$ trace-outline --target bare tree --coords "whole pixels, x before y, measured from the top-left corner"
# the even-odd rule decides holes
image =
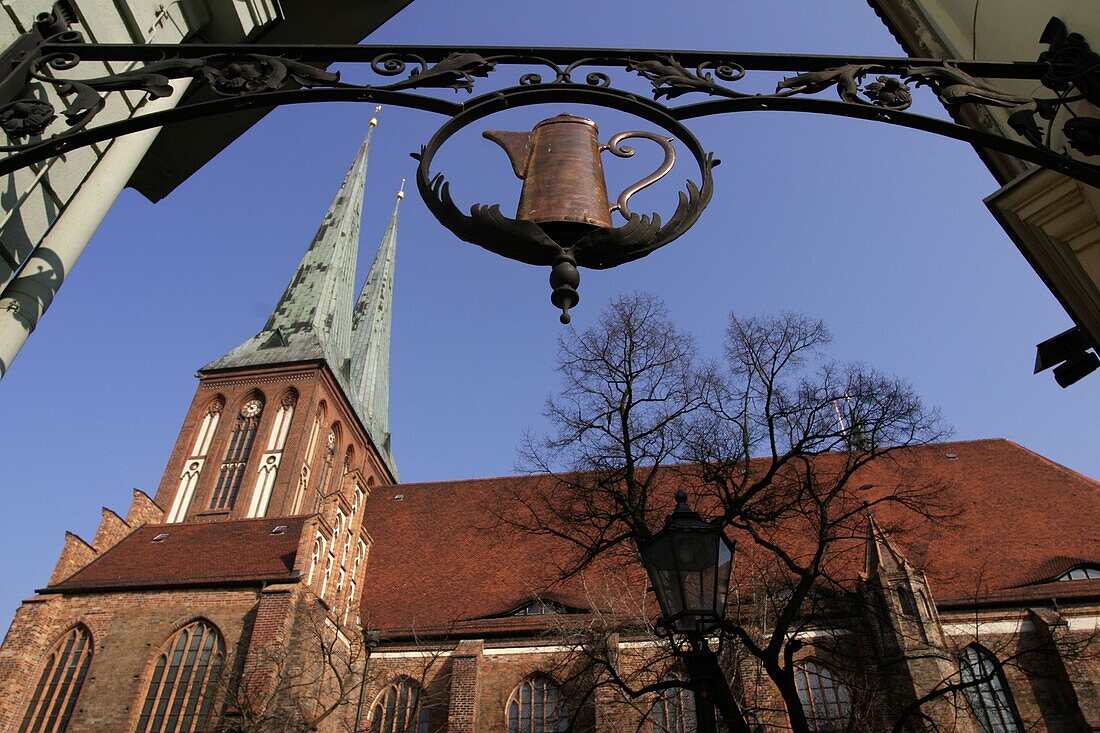
[[[368,652],[358,631],[337,625],[322,606],[314,601],[301,601],[292,639],[280,639],[260,646],[235,674],[226,676],[223,692],[227,712],[219,729],[231,733],[302,733],[321,730],[352,731]]]
[[[637,563],[637,549],[651,538],[670,509],[671,485],[688,490],[700,514],[738,539],[738,585],[758,592],[757,602],[743,607],[733,603],[728,623],[718,635],[716,654],[729,665],[743,654],[755,661],[779,695],[793,731],[810,731],[795,681],[801,634],[825,608],[835,608],[838,602],[859,603],[851,591],[853,553],[868,541],[868,513],[874,509],[902,525],[910,518],[949,515],[942,486],[917,480],[878,485],[858,483],[858,474],[872,462],[887,463],[898,450],[941,440],[945,435],[936,411],[926,408],[907,383],[862,365],[836,362],[822,354],[831,337],[823,323],[790,312],[768,318],[730,318],[724,362],[700,361],[691,337],[677,330],[660,301],[652,295],[636,294],[612,301],[595,327],[561,337],[558,369],[564,385],[559,396],[548,401],[546,413],[555,431],[544,439],[528,435],[521,450],[525,468],[553,476],[535,496],[521,496],[506,520],[524,531],[555,536],[575,550],[562,574],[572,577],[597,562]],[[743,709],[718,699],[728,730],[747,730]],[[620,683],[631,693],[654,688]],[[736,679],[739,670],[725,669],[727,677]]]

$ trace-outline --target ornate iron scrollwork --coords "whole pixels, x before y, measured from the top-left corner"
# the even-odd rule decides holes
[[[313,92],[318,99],[367,101],[403,104],[452,116],[490,96],[510,96],[527,87],[560,89],[557,101],[567,100],[572,89],[599,88],[616,93],[625,107],[637,99],[628,91],[616,89],[611,71],[618,69],[648,82],[653,99],[663,104],[680,99],[728,100],[723,104],[700,102],[663,108],[672,119],[753,109],[788,109],[875,119],[946,134],[1015,155],[1100,186],[1100,167],[1076,160],[1052,146],[1052,127],[1059,119],[1068,147],[1082,156],[1100,155],[1100,120],[1073,109],[1074,103],[1086,99],[1100,104],[1100,56],[1053,18],[1041,36],[1048,48],[1034,64],[906,59],[842,59],[754,54],[648,51],[642,50],[404,47],[118,46],[105,53],[70,30],[56,32],[63,24],[49,25],[52,36],[41,41],[31,62],[17,65],[26,80],[56,89],[64,105],[37,95],[10,96],[15,82],[2,81],[9,98],[0,97],[0,127],[9,139],[0,151],[20,153],[0,162],[0,173],[52,156],[65,149],[105,139],[116,129],[130,131],[180,119],[247,107],[275,106]],[[171,79],[199,79],[236,105],[186,105],[143,121],[113,122],[87,132],[88,124],[104,107],[104,94],[115,91],[141,91],[153,98],[171,93]],[[948,107],[968,104],[1009,109],[1009,125],[1022,140],[992,140],[989,133],[910,114],[914,87],[927,87]],[[488,89],[464,106],[415,93],[448,89],[475,94],[484,80],[496,80],[503,66],[520,68],[513,87]],[[116,74],[88,79],[72,78],[85,55],[92,60],[132,61],[145,66]],[[771,94],[751,94],[732,87],[752,74],[798,69],[803,71],[782,79]],[[367,64],[378,82],[352,85],[320,67],[333,60]],[[996,88],[993,78],[1036,80],[1054,93],[1050,98],[1025,97]],[[820,98],[834,89],[841,105]],[[65,120],[67,128],[55,131],[58,117]],[[881,109],[884,114],[868,115],[866,109]]]
[[[416,183],[431,212],[458,237],[514,260],[551,267],[552,300],[565,311],[578,301],[579,267],[608,268],[642,257],[679,237],[695,222],[713,195],[713,159],[682,124],[695,117],[767,109],[828,114],[898,124],[962,140],[1052,169],[1100,188],[1100,166],[1080,158],[1100,155],[1100,120],[1076,106],[1084,100],[1100,106],[1100,56],[1055,17],[1039,39],[1048,46],[1036,62],[999,62],[749,54],[654,50],[474,47],[447,47],[140,45],[96,46],[65,27],[65,19],[56,19],[24,37],[2,56],[13,71],[0,80],[0,128],[7,136],[0,173],[8,173],[71,149],[128,133],[207,115],[309,101],[364,101],[417,108],[450,117],[421,153]],[[535,223],[505,217],[498,206],[474,205],[467,216],[454,205],[446,179],[429,171],[437,146],[460,128],[493,112],[531,104],[575,104],[612,108],[647,120],[679,139],[695,158],[702,179],[687,182],[672,217],[631,214],[620,227],[600,225],[568,236]],[[91,127],[90,122],[104,109],[107,93],[135,90],[154,98],[173,94],[172,80],[189,78],[209,85],[218,97]],[[910,112],[916,89],[927,88],[948,108],[970,105],[1005,109],[1014,137]],[[375,79],[351,85],[322,67],[336,62],[365,64]],[[84,61],[130,62],[138,68],[95,78],[76,78]],[[1053,94],[1041,98],[998,89],[998,79],[1036,81]],[[769,94],[744,92],[750,73],[771,84],[777,74],[786,74]],[[652,100],[614,84],[619,76],[647,86]],[[475,95],[459,104],[436,92],[447,90]],[[516,71],[514,80],[502,79],[505,66]],[[1066,145],[1052,139],[1059,124]],[[43,97],[41,86],[56,92]]]

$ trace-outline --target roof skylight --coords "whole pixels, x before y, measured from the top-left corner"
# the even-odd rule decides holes
[[[1088,566],[1079,566],[1070,570],[1057,578],[1058,581],[1070,581],[1081,580],[1100,579],[1100,567]]]

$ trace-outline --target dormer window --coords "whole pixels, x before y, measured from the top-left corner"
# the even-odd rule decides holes
[[[1078,566],[1061,575],[1056,579],[1059,581],[1068,581],[1085,580],[1100,579],[1100,567],[1094,566]]]
[[[535,601],[524,606],[512,612],[512,616],[556,615],[568,612],[566,608],[558,604],[545,601]]]

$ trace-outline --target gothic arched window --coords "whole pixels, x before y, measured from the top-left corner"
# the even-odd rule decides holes
[[[325,545],[325,540],[318,534],[312,548],[310,568],[307,579],[307,584],[312,584],[317,567],[319,566],[324,555]]]
[[[67,727],[92,658],[92,644],[91,635],[85,627],[79,625],[74,627],[54,645],[48,656],[26,711],[19,733],[62,733]]]
[[[973,644],[965,649],[960,660],[960,676],[969,705],[983,733],[1015,733],[1020,730],[1017,713],[1003,676],[1001,666],[993,654],[979,645]]]
[[[387,687],[376,699],[371,708],[370,717],[370,733],[427,733],[429,722],[429,711],[424,703],[420,685],[408,678],[402,678]]]
[[[810,728],[817,733],[846,730],[851,717],[851,697],[848,687],[838,679],[830,669],[816,662],[807,660],[799,663],[795,671],[796,688]]]
[[[282,397],[272,423],[264,454],[262,455],[255,485],[247,514],[249,518],[265,516],[282,458],[282,453],[287,440],[298,397],[297,390],[289,389]]]
[[[210,509],[232,509],[236,500],[255,438],[257,428],[264,405],[263,401],[257,395],[247,400],[241,408],[229,440],[210,504]]]
[[[185,462],[176,494],[166,519],[168,523],[182,522],[190,506],[211,442],[216,431],[225,402],[223,396],[219,395],[208,403],[194,441],[190,456]]]
[[[568,719],[562,703],[560,689],[550,678],[540,674],[528,678],[513,690],[506,707],[507,729],[508,733],[558,733],[566,730]]]
[[[689,690],[682,687],[675,687],[661,690],[651,712],[654,733],[695,733],[697,729],[694,694]]]
[[[319,508],[322,501],[328,494],[328,488],[337,445],[340,435],[340,428],[338,423],[334,423],[327,433],[322,453],[318,479],[316,486],[315,511]]]
[[[218,678],[224,658],[224,646],[220,633],[207,621],[195,621],[176,632],[163,647],[153,670],[136,729],[137,733],[195,733],[204,730],[216,692]]]

